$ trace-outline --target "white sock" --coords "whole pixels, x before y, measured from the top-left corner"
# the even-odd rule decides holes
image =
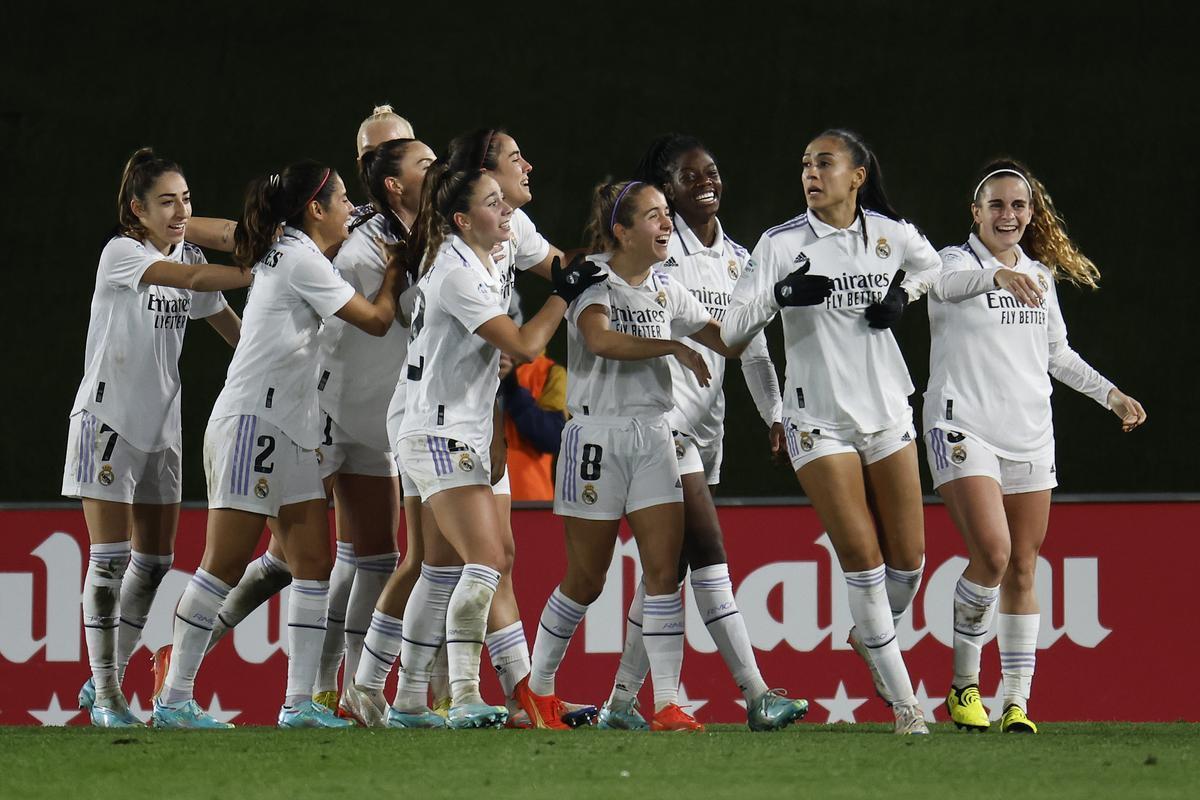
[[[694,599],[707,628],[739,689],[748,701],[760,696],[768,690],[758,668],[744,619],[737,608],[727,564],[720,563],[692,571],[690,580]]]
[[[403,638],[403,621],[377,610],[373,614],[363,645],[363,652],[365,656],[361,658],[353,677],[353,682],[359,686],[372,691],[382,691],[392,668],[400,655]]]
[[[920,587],[925,563],[924,556],[918,569],[908,571],[896,569],[885,565],[885,585],[894,624],[898,621],[910,607]]]
[[[999,594],[999,587],[984,587],[970,581],[964,577],[960,577],[956,586],[953,604],[954,624],[953,631],[954,687],[961,689],[969,685],[978,685],[983,642],[991,626]]]
[[[260,557],[250,562],[237,585],[230,594],[220,612],[207,648],[211,650],[226,634],[263,603],[290,584],[292,576],[288,565],[267,551]]]
[[[106,544],[91,544],[82,600],[83,623],[91,670],[97,697],[114,695],[120,692],[117,670],[117,648],[122,580],[130,560],[131,544],[126,541]]]
[[[650,667],[642,635],[644,594],[644,582],[639,582],[628,612],[624,646],[610,699],[613,703],[624,704],[631,703],[636,698],[642,687]]]
[[[1027,711],[1035,665],[1040,614],[1028,614],[1020,615],[999,613],[998,618],[997,635],[1000,653],[1001,669],[1004,691],[1004,707],[1014,704]]]
[[[394,706],[399,712],[418,713],[426,708],[429,678],[431,667],[446,639],[446,621],[448,605],[462,573],[463,567],[434,567],[422,563],[420,576],[416,582],[406,605],[398,684]]]
[[[656,711],[678,702],[678,691],[683,660],[685,623],[681,594],[678,590],[671,594],[653,596],[645,595],[643,609],[643,639],[650,664]]]
[[[848,591],[849,609],[860,640],[867,648],[886,690],[886,699],[896,705],[909,705],[916,702],[911,683],[895,634],[895,630],[885,586],[885,569],[882,564],[871,570],[844,573]]]
[[[289,655],[284,705],[292,707],[306,701],[311,701],[322,652],[322,644],[326,634],[329,587],[329,581],[293,579],[288,606],[288,637]]]
[[[467,564],[449,602],[446,621],[446,645],[449,668],[452,704],[456,706],[482,703],[479,686],[480,659],[485,636],[488,613],[501,575],[497,570],[481,564]]]
[[[123,578],[120,599],[120,623],[117,648],[117,671],[118,685],[122,682],[126,667],[139,642],[158,588],[164,576],[170,571],[173,561],[173,555],[144,554],[134,551],[131,555],[130,564]]]
[[[206,653],[212,629],[232,588],[202,569],[197,569],[185,590],[176,608],[171,662],[161,695],[162,702],[169,705],[177,705],[192,699],[195,678]]]
[[[574,601],[563,593],[560,586],[555,588],[548,600],[541,616],[532,656],[529,686],[531,691],[539,695],[551,695],[555,693],[555,676],[576,629],[589,607]]]
[[[314,694],[327,691],[338,691],[338,673],[341,665],[344,647],[344,632],[347,604],[356,571],[356,564],[353,543],[338,541],[336,545],[336,554],[328,585],[328,599],[327,620],[317,676],[313,689]],[[354,674],[348,668],[346,674]]]
[[[531,662],[527,641],[521,621],[517,621],[486,636],[485,641],[490,660],[501,684],[506,699],[512,699],[515,687],[519,681],[531,672]]]
[[[393,552],[374,556],[361,556],[357,558],[357,568],[346,608],[345,621],[345,661],[343,676],[352,676],[356,674],[362,651],[364,639],[372,618],[375,605],[396,566],[397,554]]]

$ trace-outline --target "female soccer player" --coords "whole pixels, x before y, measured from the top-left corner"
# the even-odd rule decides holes
[[[477,168],[460,171],[438,162],[427,175],[420,215],[410,244],[411,262],[426,265],[418,286],[406,372],[406,409],[399,432],[398,457],[436,519],[436,529],[425,529],[425,562],[405,609],[399,688],[387,724],[398,727],[440,727],[444,721],[425,706],[429,667],[443,638],[448,655],[452,700],[446,723],[455,728],[501,726],[507,718],[507,709],[484,704],[479,694],[479,662],[491,600],[502,576],[510,571],[512,556],[491,487],[501,467],[489,464],[494,402],[499,383],[498,366],[500,350],[519,360],[530,360],[543,349],[561,321],[568,303],[599,278],[599,270],[580,259],[565,270],[554,268],[554,293],[531,320],[519,329],[508,316],[503,273],[492,260],[492,250],[511,236],[511,212],[495,179]]]
[[[709,387],[703,387],[676,360],[670,360],[672,392],[676,405],[668,415],[675,441],[684,498],[685,518],[681,582],[690,566],[693,595],[707,627],[746,701],[749,726],[755,730],[779,729],[804,716],[808,704],[769,690],[761,678],[745,624],[736,606],[711,488],[719,484],[725,416],[723,386],[725,359],[712,351],[702,351],[712,377]],[[716,162],[707,148],[696,138],[673,133],[655,140],[644,157],[636,176],[662,190],[672,210],[673,231],[668,247],[668,259],[657,267],[691,292],[716,320],[722,319],[737,279],[749,261],[749,254],[725,234],[717,216],[724,187]],[[644,729],[647,725],[636,709],[636,696],[649,669],[640,628],[644,588],[639,584],[630,610],[624,650],[611,697],[599,714],[601,728]],[[782,400],[763,332],[754,337],[741,357],[742,371],[766,427],[782,429]]]
[[[914,227],[900,219],[885,195],[878,161],[856,133],[829,129],[810,142],[803,155],[803,184],[809,211],[764,233],[732,295],[722,333],[728,343],[745,343],[782,312],[787,361],[784,426],[792,466],[830,536],[845,575],[853,624],[850,639],[877,675],[877,687],[895,711],[897,734],[928,733],[895,637],[894,622],[906,610],[919,585],[924,553],[923,512],[909,396],[913,390],[904,360],[889,329],[906,301],[902,270],[934,270],[941,264],[935,251]]]
[[[125,166],[117,198],[118,227],[101,252],[91,309],[85,355],[85,372],[71,411],[62,493],[81,500],[91,544],[83,595],[85,636],[92,675],[79,692],[80,705],[89,712],[92,724],[101,727],[140,727],[119,688],[125,668],[138,642],[159,584],[171,566],[181,497],[180,388],[178,360],[188,319],[205,319],[232,347],[238,344],[240,321],[219,292],[249,285],[248,270],[207,264],[200,250],[184,241],[191,210],[190,192],[180,166],[144,147],[133,154]]]
[[[547,601],[535,643],[529,687],[543,719],[561,716],[554,678],[574,631],[589,606],[600,595],[623,515],[628,519],[640,551],[645,589],[643,634],[655,693],[654,730],[696,730],[702,727],[676,704],[683,654],[683,608],[677,579],[684,524],[683,500],[674,445],[666,415],[674,405],[669,358],[675,358],[694,373],[701,386],[708,386],[711,376],[703,356],[675,339],[689,336],[724,355],[737,357],[743,348],[729,348],[720,340],[720,325],[680,282],[652,267],[666,259],[673,225],[663,193],[649,183],[633,181],[602,185],[596,190],[591,217],[593,263],[607,266],[608,280],[585,293],[569,311],[568,362],[568,408],[573,417],[564,432],[557,470],[555,512],[564,517],[568,566],[566,576]]]
[[[998,639],[1003,685],[1002,732],[1038,732],[1027,714],[1040,617],[1034,582],[1038,551],[1046,535],[1052,488],[1056,485],[1050,375],[1116,413],[1127,432],[1141,425],[1147,418],[1142,406],[1089,366],[1070,346],[1054,286],[1059,279],[1096,289],[1099,270],[1071,241],[1044,185],[1019,162],[1004,159],[987,164],[972,196],[973,230],[966,244],[942,250],[943,274],[933,286],[929,311],[932,336],[930,383],[925,395],[924,425],[933,481],[966,543],[969,559],[954,596],[954,677],[946,704],[957,727],[985,731],[990,723],[979,693],[980,652],[999,603]]]
[[[177,606],[172,659],[163,689],[155,701],[152,723],[160,727],[195,728],[231,727],[204,713],[191,697],[193,684],[219,611],[233,584],[242,576],[267,518],[274,518],[294,578],[288,616],[289,663],[285,701],[278,719],[279,727],[343,727],[353,725],[311,701],[325,627],[330,569],[326,496],[321,484],[316,449],[320,442],[316,340],[321,319],[336,316],[379,337],[388,333],[395,314],[396,268],[389,269],[373,302],[366,299],[341,277],[323,253],[346,238],[346,222],[351,209],[341,178],[330,168],[307,160],[252,182],[235,235],[235,259],[254,268],[255,282],[246,307],[244,328],[223,389],[212,412],[204,441],[210,508],[204,557]],[[276,239],[279,225],[284,224],[283,236]]]

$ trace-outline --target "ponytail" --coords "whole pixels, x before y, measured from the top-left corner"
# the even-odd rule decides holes
[[[595,187],[588,221],[585,231],[585,238],[589,243],[588,248],[590,253],[613,252],[620,246],[614,234],[615,225],[620,224],[625,227],[630,227],[634,224],[636,204],[635,200],[645,189],[654,188],[654,184],[638,180],[617,182],[605,181]]]
[[[414,282],[422,275],[439,251],[446,238],[457,230],[453,222],[454,214],[468,212],[473,189],[484,173],[478,169],[468,170],[455,170],[447,160],[439,159],[430,166],[424,178],[418,212],[405,246],[397,255],[400,265]]]
[[[117,196],[117,225],[112,235],[126,235],[141,240],[146,232],[130,206],[135,199],[144,204],[155,182],[164,174],[173,172],[182,176],[183,172],[175,162],[157,155],[151,147],[144,147],[135,151],[128,160],[123,171]]]
[[[386,182],[387,178],[398,178],[401,173],[401,165],[405,152],[416,140],[411,138],[390,140],[365,153],[361,161],[360,178],[375,211],[354,224],[357,226],[376,213],[383,215],[387,229],[392,237],[401,241],[407,238],[409,234],[394,211],[391,207]]]
[[[455,137],[448,146],[447,161],[454,171],[481,170],[495,170],[499,164],[500,150],[500,135],[507,135],[507,131],[501,127],[493,127],[480,129]]]
[[[388,104],[382,104],[374,107],[372,113],[361,122],[356,137],[359,159],[372,149],[369,144],[369,139],[367,135],[367,130],[373,123],[391,122],[407,131],[406,136],[410,137],[414,136],[412,125],[404,118],[396,114],[392,106]]]
[[[847,129],[834,128],[826,130],[814,138],[836,138],[844,145],[855,167],[863,167],[866,171],[866,179],[857,194],[857,209],[859,216],[863,218],[862,231],[864,246],[868,244],[864,210],[873,211],[895,221],[903,219],[892,205],[885,191],[881,167],[877,157],[858,133]]]
[[[309,203],[316,201],[323,208],[328,208],[332,197],[336,174],[332,169],[314,161],[301,161],[288,166],[282,172],[254,179],[247,188],[243,214],[234,232],[234,261],[241,266],[250,267],[257,263],[268,251],[276,239],[279,226],[285,225],[304,230]]]

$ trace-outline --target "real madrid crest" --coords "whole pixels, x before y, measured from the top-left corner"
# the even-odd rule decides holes
[[[966,460],[967,454],[964,444],[957,444],[953,446],[951,453],[951,460],[956,464],[961,464]]]
[[[459,458],[459,468],[465,472],[471,472],[474,468],[474,463],[469,453],[462,453]]]
[[[592,505],[596,503],[598,499],[598,494],[595,489],[594,485],[589,483],[584,486],[581,496],[582,499],[585,504]]]
[[[667,304],[667,296],[665,290],[660,289],[656,297],[656,301],[661,307],[665,308]]]
[[[1038,272],[1037,278],[1039,286],[1043,292],[1048,291],[1049,285],[1044,275]]]
[[[115,476],[111,465],[106,463],[101,468],[98,474],[97,479],[100,484],[104,486],[109,486],[114,482]]]
[[[727,266],[729,275],[732,280],[737,280],[739,273],[736,260],[730,259]]]
[[[881,237],[878,241],[875,250],[875,254],[882,259],[886,259],[890,257],[891,253],[890,246],[887,241],[886,237]]]
[[[811,451],[815,445],[811,434],[807,431],[800,431],[800,446],[803,451]]]
[[[257,482],[254,488],[254,493],[258,498],[263,499],[269,495],[269,484],[267,478],[260,478]]]

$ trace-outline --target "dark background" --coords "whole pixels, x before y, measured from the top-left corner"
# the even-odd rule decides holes
[[[1059,286],[1073,346],[1094,366],[1144,403],[1150,415],[1146,428],[1125,436],[1111,413],[1060,385],[1054,398],[1062,492],[1177,492],[1198,490],[1192,452],[1198,439],[1188,411],[1196,397],[1197,122],[1195,49],[1196,13],[1190,4],[1143,3],[1113,8],[1094,3],[563,4],[530,1],[504,4],[346,4],[311,15],[299,4],[146,3],[140,16],[44,4],[8,9],[0,38],[0,168],[4,189],[5,288],[2,501],[44,501],[58,498],[69,409],[78,384],[97,254],[113,216],[121,166],[136,147],[149,144],[184,165],[198,215],[237,217],[245,181],[301,157],[319,158],[352,175],[356,126],[376,102],[391,102],[439,154],[455,133],[493,123],[507,125],[532,163],[534,200],[526,209],[546,236],[563,249],[580,244],[590,189],[599,178],[629,174],[651,137],[671,129],[692,132],[708,142],[725,176],[722,220],[731,235],[752,249],[761,231],[800,212],[799,157],[812,134],[832,125],[855,127],[877,148],[894,204],[939,247],[966,240],[971,179],[985,158],[1004,153],[1022,158],[1047,183],[1076,240],[1103,271],[1099,293]],[[183,353],[185,500],[205,498],[200,455],[204,427],[231,353],[206,325],[195,324]],[[722,495],[797,495],[795,478],[764,461],[765,433],[734,364],[728,383],[730,417]],[[907,314],[898,332],[916,387],[917,420],[928,367],[928,323],[922,302]],[[528,311],[545,295],[536,278],[521,279]],[[782,365],[777,322],[771,348]],[[564,358],[561,333],[550,354]],[[228,295],[239,310],[245,293]]]

